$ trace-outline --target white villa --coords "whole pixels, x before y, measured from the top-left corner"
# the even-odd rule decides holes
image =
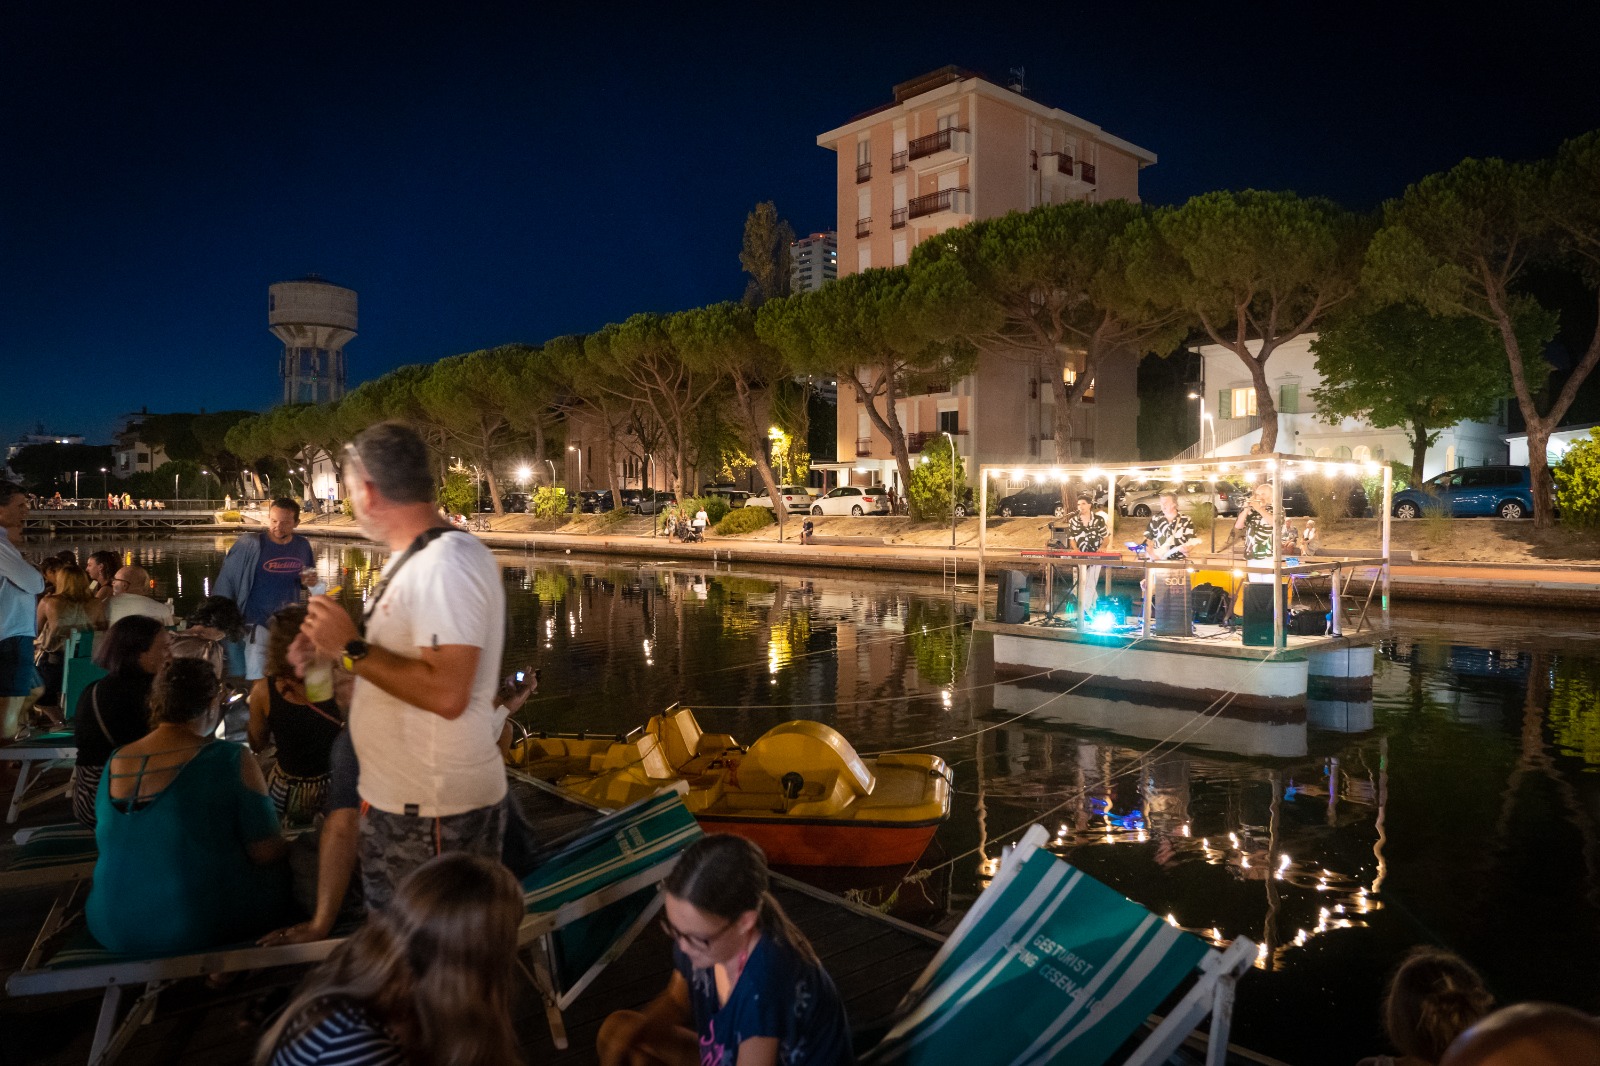
[[[1376,429],[1363,420],[1348,418],[1334,424],[1319,419],[1309,394],[1322,384],[1310,346],[1317,336],[1309,333],[1276,348],[1266,366],[1279,411],[1277,452],[1339,459],[1410,462],[1413,451],[1402,429]],[[1249,372],[1235,353],[1217,344],[1199,348],[1204,363],[1199,416],[1203,432],[1202,442],[1179,457],[1248,455],[1261,436],[1256,412],[1257,398]],[[1502,406],[1501,418],[1491,422],[1463,422],[1442,431],[1426,454],[1424,477],[1460,467],[1507,463],[1508,455]]]

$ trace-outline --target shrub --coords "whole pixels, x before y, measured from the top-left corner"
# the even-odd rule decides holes
[[[958,453],[954,453],[949,440],[941,435],[929,440],[923,448],[917,462],[913,464],[907,488],[908,505],[911,516],[917,520],[946,522],[950,521],[952,482],[959,500],[965,481],[964,463]]]
[[[714,532],[720,536],[730,536],[753,532],[776,522],[772,511],[764,507],[744,507],[730,510],[714,527]]]
[[[464,471],[457,469],[450,469],[446,474],[438,492],[438,502],[450,514],[473,512],[477,499],[477,489],[471,477]]]
[[[1383,481],[1381,473],[1374,475],[1364,475],[1359,478],[1375,515],[1380,515],[1383,504]],[[1411,469],[1408,463],[1391,460],[1388,464],[1392,472],[1392,490],[1397,493],[1408,487],[1411,482]]]
[[[702,508],[706,511],[709,524],[715,528],[730,511],[729,503],[725,497],[712,495],[699,497],[690,497],[683,501],[682,508],[691,519]]]
[[[604,527],[612,527],[620,524],[632,516],[627,510],[620,508],[613,508],[597,515]]]
[[[1188,513],[1192,524],[1197,532],[1208,532],[1213,528],[1216,518],[1215,505],[1209,502],[1194,505]]]
[[[1555,501],[1563,524],[1579,528],[1592,527],[1600,524],[1600,440],[1592,429],[1589,437],[1574,442],[1561,461],[1552,470],[1555,482]]]
[[[552,487],[546,486],[536,490],[530,498],[529,511],[535,516],[541,518],[560,518],[566,516],[568,509],[568,499],[566,490],[561,487]]]
[[[224,523],[238,523],[243,521],[243,517],[240,511],[235,509],[221,512],[219,516],[220,521]]]

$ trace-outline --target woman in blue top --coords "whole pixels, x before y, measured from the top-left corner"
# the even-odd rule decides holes
[[[287,849],[258,764],[241,745],[213,740],[219,684],[211,665],[201,659],[175,659],[164,665],[150,696],[152,728],[148,735],[113,752],[101,781],[96,808],[98,857],[86,910],[89,930],[103,947],[116,952],[146,954],[192,951],[248,939],[284,923],[290,905]]]
[[[709,835],[687,849],[665,882],[665,917],[661,925],[674,942],[675,972],[666,990],[642,1011],[616,1011],[602,1025],[597,1042],[601,1066],[660,1064],[712,1066],[832,1066],[854,1063],[849,1027],[840,997],[805,936],[795,927],[768,890],[769,877],[765,856],[755,844],[732,835]]]

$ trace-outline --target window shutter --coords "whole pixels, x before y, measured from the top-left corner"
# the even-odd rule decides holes
[[[1280,413],[1293,414],[1298,413],[1298,384],[1285,384],[1280,387],[1279,407]]]
[[[1223,389],[1218,392],[1217,419],[1233,418],[1232,405],[1232,389]]]

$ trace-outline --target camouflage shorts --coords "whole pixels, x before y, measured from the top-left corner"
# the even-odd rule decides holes
[[[435,818],[394,814],[364,805],[360,825],[359,862],[367,906],[374,909],[386,906],[400,882],[411,872],[439,854],[449,851],[463,851],[500,860],[506,821],[505,805],[496,804],[454,815]]]

